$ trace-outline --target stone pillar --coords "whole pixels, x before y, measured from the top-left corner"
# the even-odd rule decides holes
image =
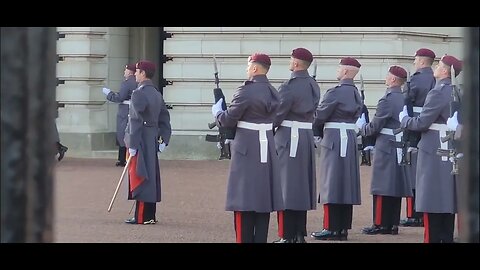
[[[55,75],[56,49],[56,35],[55,28],[47,27],[1,27],[1,34],[1,139],[1,236],[1,242],[17,243],[32,242],[53,242],[52,226],[53,218],[53,165],[56,148],[53,136],[53,130],[55,105],[54,100],[56,81]]]

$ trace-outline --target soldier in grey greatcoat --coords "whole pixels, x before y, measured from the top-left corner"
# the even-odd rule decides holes
[[[236,127],[235,137],[231,144],[231,160],[229,177],[227,187],[226,211],[234,211],[234,221],[237,243],[244,243],[248,242],[263,243],[267,241],[270,212],[283,209],[283,201],[279,184],[278,157],[276,153],[273,129],[273,124],[279,104],[278,92],[269,82],[266,75],[271,65],[271,61],[268,55],[256,53],[248,58],[247,74],[248,79],[234,94],[230,105],[226,111],[222,111],[221,103],[222,99],[212,106],[212,113],[216,119],[217,127]]]
[[[364,115],[356,122],[362,136],[376,136],[375,149],[375,153],[373,162],[371,186],[371,193],[373,196],[373,226],[362,229],[362,233],[371,235],[378,234],[398,234],[398,228],[401,212],[401,201],[402,197],[412,196],[412,187],[405,174],[405,166],[400,166],[402,155],[402,149],[396,147],[393,141],[401,142],[402,133],[396,134],[394,131],[399,128],[400,124],[398,116],[404,105],[404,98],[402,93],[401,86],[405,83],[407,76],[407,71],[399,66],[391,66],[388,71],[385,82],[388,87],[383,97],[379,100],[374,118],[367,125]]]
[[[414,116],[418,116],[425,102],[425,99],[428,93],[435,85],[435,79],[433,75],[432,65],[436,56],[434,52],[427,48],[418,49],[415,54],[414,66],[416,71],[412,74],[408,93],[403,94],[408,95],[413,104]],[[423,214],[415,211],[415,191],[416,179],[417,157],[417,151],[411,151],[411,165],[405,167],[408,178],[413,188],[413,197],[406,197],[406,219],[400,221],[400,226],[417,227],[423,226]],[[420,138],[420,132],[415,132],[417,135],[418,141]]]
[[[275,119],[274,127],[278,127],[275,133],[275,143],[280,162],[280,181],[285,208],[277,213],[279,239],[274,243],[305,243],[304,236],[306,236],[307,210],[316,209],[316,182],[315,149],[312,127],[313,115],[318,105],[320,97],[320,89],[317,83],[308,73],[308,68],[313,60],[311,52],[304,48],[297,48],[292,51],[290,63],[291,78],[279,87],[280,101],[280,106]]]
[[[170,116],[165,104],[162,94],[156,89],[151,80],[155,71],[155,63],[148,61],[141,61],[136,64],[136,80],[139,84],[138,88],[132,92],[129,114],[128,125],[125,136],[125,143],[129,150],[130,159],[129,172],[128,198],[136,201],[135,216],[124,221],[130,224],[156,224],[156,203],[161,201],[161,183],[159,162],[157,152],[164,150],[169,141],[171,134]]]
[[[459,60],[452,56],[444,55],[433,71],[436,79],[436,86],[428,92],[422,111],[418,117],[408,117],[405,106],[399,117],[402,128],[422,132],[421,139],[418,145],[418,156],[416,188],[416,210],[424,213],[424,242],[429,243],[441,242],[446,243],[453,243],[454,224],[457,207],[455,176],[451,175],[452,165],[447,157],[442,157],[436,154],[438,148],[449,149],[448,142],[442,143],[440,138],[446,136],[447,127],[446,122],[449,117],[449,106],[452,99],[452,93],[451,76],[457,76],[461,72],[462,64]],[[455,74],[451,74],[452,65]]]
[[[61,144],[58,130],[56,122],[56,119],[54,119],[53,122],[53,135],[55,143],[55,147],[57,151],[58,155],[58,161],[61,161],[64,157],[65,154],[68,149],[69,148],[62,144]],[[58,109],[60,105],[57,101],[57,104],[55,118],[57,118],[59,117],[59,113]]]
[[[126,149],[124,141],[125,134],[125,130],[127,125],[130,100],[132,93],[137,87],[137,83],[135,79],[135,73],[136,69],[134,64],[126,64],[124,72],[124,76],[125,80],[121,84],[120,89],[118,93],[114,92],[107,88],[102,89],[103,93],[106,95],[106,99],[112,102],[119,103],[118,107],[116,125],[116,142],[119,147],[118,154],[118,161],[116,162],[116,166],[125,166],[126,162]]]
[[[324,124],[324,134],[319,144],[320,151],[319,162],[319,201],[324,207],[324,219],[322,231],[312,233],[312,237],[319,240],[347,240],[348,229],[351,229],[353,210],[353,205],[361,205],[360,177],[357,144],[357,133],[358,129],[355,123],[362,111],[362,100],[353,80],[359,71],[361,65],[356,59],[349,57],[341,59],[337,72],[338,85],[328,90],[325,94],[315,113],[314,127]]]

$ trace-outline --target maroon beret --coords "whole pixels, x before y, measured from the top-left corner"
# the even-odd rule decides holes
[[[155,71],[156,67],[154,63],[150,61],[147,60],[143,60],[136,63],[136,68],[139,69],[146,71],[156,72]]]
[[[126,69],[130,70],[134,72],[136,71],[136,67],[135,64],[128,64],[125,66],[125,70]]]
[[[400,78],[406,79],[407,77],[407,71],[403,68],[399,66],[392,66],[389,68],[389,72],[394,75]]]
[[[311,62],[313,61],[313,57],[312,53],[308,50],[304,48],[297,48],[292,51],[292,57],[309,62]]]
[[[340,66],[341,65],[356,66],[354,67],[360,68],[361,66],[361,65],[355,58],[349,57],[344,57],[346,58],[342,58],[340,62]]]
[[[432,58],[433,59],[436,57],[435,53],[431,50],[427,48],[420,48],[422,49],[417,50],[415,54],[415,56],[419,56]]]
[[[255,53],[251,55],[248,60],[250,62],[257,62],[269,67],[271,65],[271,61],[269,56],[265,54],[259,53]]]
[[[449,55],[445,55],[441,58],[440,62],[441,61],[445,64],[451,67],[453,65],[455,72],[455,77],[459,75],[462,70],[462,62],[453,56]]]

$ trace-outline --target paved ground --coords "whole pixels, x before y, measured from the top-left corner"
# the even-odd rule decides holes
[[[129,243],[154,242],[181,243],[216,242],[231,243],[235,241],[232,213],[224,211],[226,187],[229,161],[180,161],[160,160],[162,174],[162,202],[157,205],[157,216],[159,223],[152,225],[124,225],[123,220],[131,216],[129,212],[132,206],[132,201],[126,201],[126,186],[124,181],[111,212],[106,212],[123,168],[115,167],[113,159],[80,159],[67,157],[57,164],[55,186],[55,242],[118,242]],[[353,227],[349,234],[349,242],[360,243],[398,242],[403,243],[419,243],[423,241],[423,228],[401,228],[398,236],[386,235],[367,236],[360,233],[361,228],[371,225],[372,213],[372,200],[369,191],[371,167],[361,167],[362,206],[354,206]],[[320,204],[319,209],[309,212],[307,227],[309,233],[320,229],[323,218],[323,210]],[[272,213],[268,238],[269,243],[277,239],[276,213]],[[307,243],[327,243],[331,241],[317,241],[307,237]],[[405,217],[403,200],[402,217]]]

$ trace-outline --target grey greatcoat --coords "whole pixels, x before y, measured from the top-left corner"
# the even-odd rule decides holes
[[[285,210],[307,210],[316,209],[316,180],[315,149],[312,129],[298,129],[298,145],[295,157],[290,157],[291,133],[291,127],[281,126],[282,121],[286,120],[311,123],[313,122],[313,115],[318,105],[320,97],[320,89],[317,83],[309,74],[307,70],[292,72],[291,79],[285,82],[279,87],[280,101],[280,106],[275,119],[275,127],[278,127],[274,136],[278,155],[280,162],[279,171]]]
[[[276,153],[273,130],[267,130],[268,147],[266,163],[261,163],[259,135],[259,131],[237,127],[234,139],[231,143],[231,160],[229,178],[227,188],[226,211],[252,211],[265,213],[283,209],[283,204],[278,175],[278,157]],[[239,120],[254,123],[273,124],[279,104],[278,92],[269,82],[266,75],[258,75],[253,77],[251,81],[247,81],[234,92],[232,101],[228,109],[217,116],[217,126],[222,127],[236,127]]]
[[[452,169],[452,165],[450,161],[442,161],[441,157],[436,154],[437,149],[441,147],[440,142],[439,131],[429,129],[432,123],[445,124],[449,116],[449,104],[452,99],[451,95],[452,89],[450,77],[438,81],[433,89],[428,92],[423,109],[419,116],[411,118],[406,116],[401,123],[401,127],[416,131],[422,131],[421,139],[418,145],[419,150],[418,154],[416,196],[415,203],[417,212],[438,213],[457,213],[455,178],[450,173]]]
[[[324,204],[348,204],[357,205],[361,204],[360,177],[357,144],[357,136],[355,130],[347,130],[348,142],[346,153],[346,157],[340,157],[340,129],[325,128],[324,135],[320,143],[319,168],[319,203]],[[314,127],[328,122],[342,122],[354,124],[360,115],[362,108],[362,101],[357,89],[354,84],[352,79],[340,80],[340,84],[326,91],[323,99],[317,109],[315,114]]]
[[[154,86],[151,80],[146,80],[139,84],[139,87],[133,91],[131,101],[129,115],[129,122],[125,138],[126,147],[137,149],[137,159],[136,174],[145,180],[132,192],[132,199],[145,202],[153,203],[161,201],[160,175],[159,164],[157,153],[158,149],[158,137],[161,136],[166,144],[168,145],[171,134],[170,116],[161,94]]]
[[[127,125],[128,119],[129,105],[122,102],[129,101],[131,97],[132,93],[137,87],[137,83],[134,75],[131,75],[125,80],[121,84],[120,89],[118,93],[112,91],[107,95],[106,99],[112,102],[119,103],[118,108],[116,124],[116,137],[118,145],[123,147],[126,145],[124,144],[125,130]]]
[[[408,197],[413,196],[412,190],[413,188],[406,176],[405,167],[398,164],[397,149],[391,140],[395,140],[395,136],[379,133],[384,128],[392,130],[399,128],[400,124],[398,117],[399,113],[403,110],[404,100],[400,87],[392,87],[387,89],[385,95],[379,100],[374,118],[359,131],[364,136],[369,136],[376,135],[375,150],[373,165],[373,169],[371,185],[371,195],[377,195],[399,197]]]
[[[426,97],[428,93],[435,85],[435,79],[433,75],[433,71],[431,67],[426,67],[418,70],[411,76],[409,97],[413,100],[413,106],[418,107],[423,107]],[[416,183],[417,156],[417,152],[411,152],[411,165],[405,167],[406,175],[409,180],[411,184],[413,189],[415,189]],[[414,112],[414,116],[418,116],[419,113]]]

